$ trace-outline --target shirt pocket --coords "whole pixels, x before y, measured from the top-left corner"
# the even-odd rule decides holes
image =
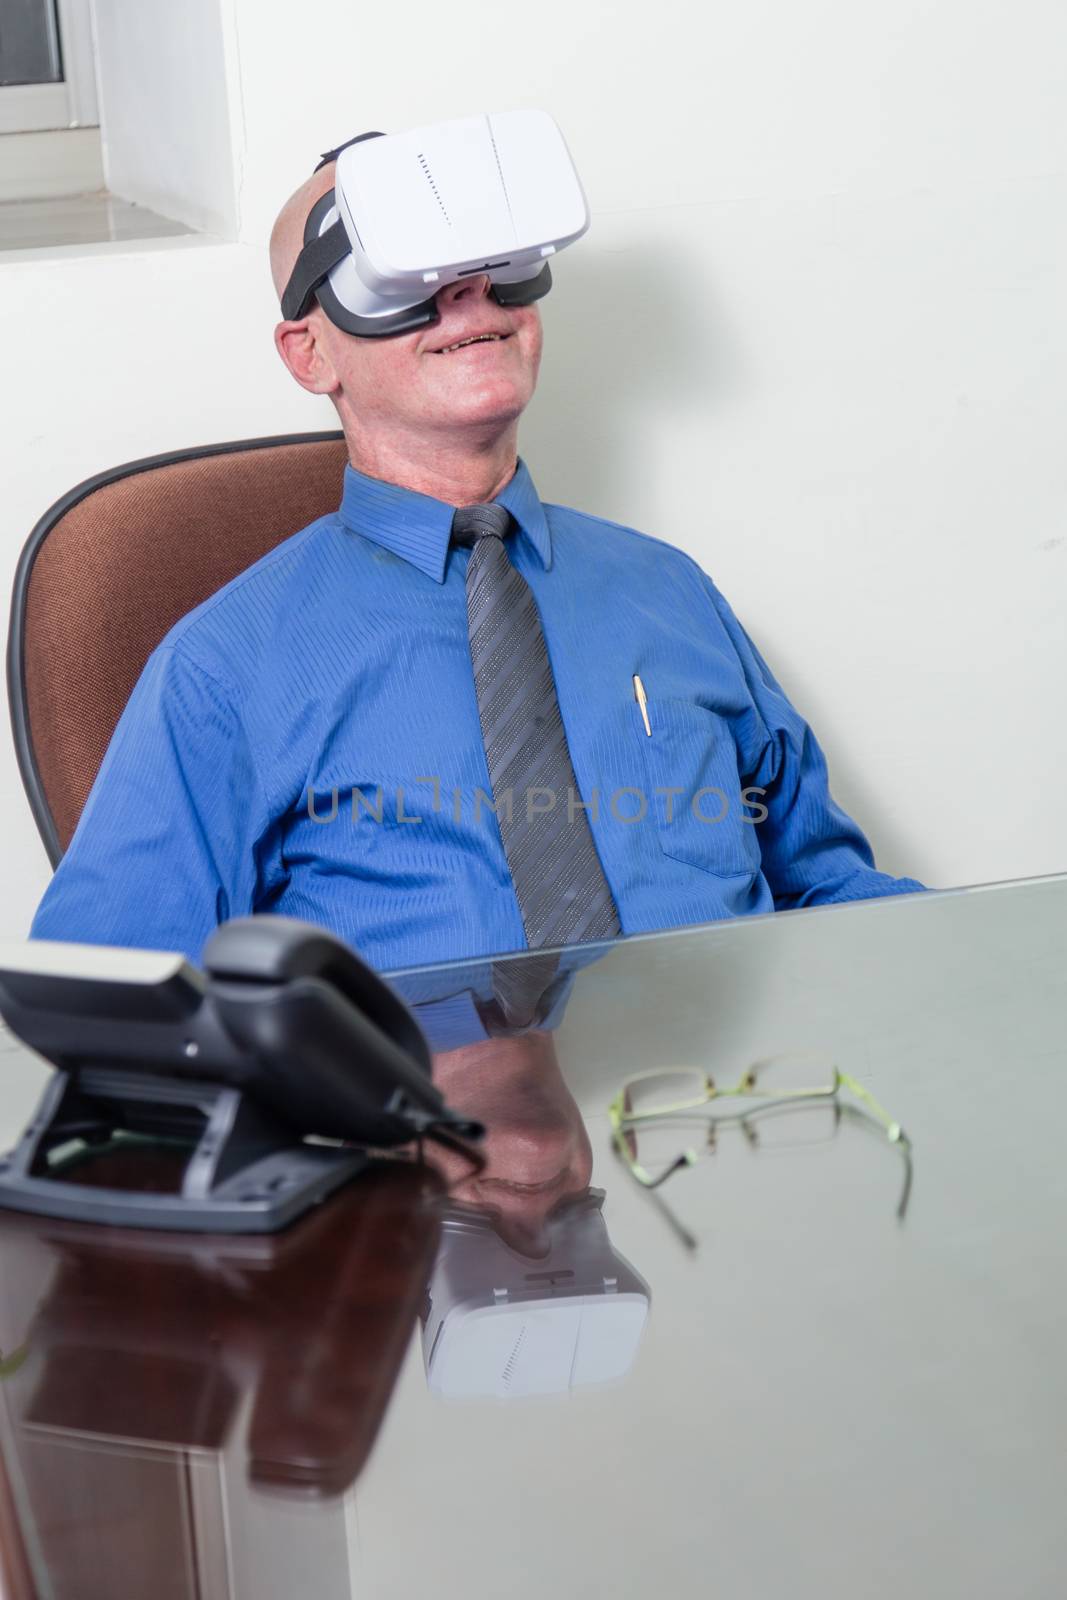
[[[633,726],[643,751],[648,779],[647,818],[656,827],[659,845],[665,855],[703,871],[724,877],[755,876],[762,864],[755,819],[762,791],[748,789],[752,801],[746,807],[734,739],[728,721],[705,707],[677,698],[647,699],[651,736],[647,735],[638,705],[632,704]]]

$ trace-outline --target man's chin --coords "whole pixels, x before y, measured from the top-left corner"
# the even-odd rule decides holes
[[[437,396],[432,407],[434,425],[441,427],[504,427],[517,419],[525,409],[532,395],[524,390],[520,392],[514,385],[499,383],[470,390]]]

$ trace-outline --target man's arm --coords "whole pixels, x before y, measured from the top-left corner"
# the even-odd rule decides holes
[[[255,841],[266,824],[265,800],[233,695],[176,646],[163,644],[150,657],[119,722],[71,842],[37,910],[29,937],[181,951],[198,963],[204,940],[220,922],[253,910],[256,890]]]
[[[922,891],[927,887],[911,877],[895,878],[876,869],[870,845],[858,825],[835,803],[829,789],[826,760],[811,728],[791,704],[767,664],[721,594],[708,579],[708,590],[740,661],[757,709],[769,737],[759,768],[745,781],[767,791],[757,801],[768,809],[767,819],[754,824],[761,847],[763,870],[778,910]]]

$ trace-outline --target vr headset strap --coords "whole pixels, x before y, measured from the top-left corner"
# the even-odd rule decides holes
[[[282,297],[281,308],[285,320],[296,320],[305,315],[317,288],[350,251],[350,243],[342,220],[338,218],[327,230],[304,245]]]
[[[370,131],[354,137],[346,141],[339,146],[323,154],[314,171],[318,171],[323,166],[335,160],[343,150],[353,145],[368,139],[385,136],[381,131]]]
[[[339,220],[322,234],[306,242],[296,263],[282,298],[281,307],[285,320],[297,320],[308,312],[314,292],[349,251],[350,247],[343,223]],[[334,149],[324,153],[314,170],[318,170],[336,159],[343,149],[366,140],[385,136],[379,131],[370,131],[354,137]]]

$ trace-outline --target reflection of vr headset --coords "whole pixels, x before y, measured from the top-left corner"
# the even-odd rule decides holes
[[[422,1344],[429,1388],[448,1399],[499,1398],[552,1394],[621,1380],[634,1364],[651,1300],[648,1285],[612,1246],[602,1214],[604,1190],[591,1190],[560,1207],[548,1221],[549,1255],[535,1261],[519,1255],[497,1234],[487,1213],[457,1205],[444,1213],[441,1244],[423,1310]]]
[[[434,296],[442,288],[467,276],[489,274],[493,297],[502,305],[527,305],[547,293],[552,281],[547,259],[586,232],[589,220],[585,197],[561,132],[547,112],[524,110],[458,119],[388,136],[378,133],[362,134],[323,159],[337,159],[335,185],[312,208],[305,224],[304,245],[281,300],[286,321],[304,317],[315,299],[338,328],[362,338],[398,334],[439,320]]]

